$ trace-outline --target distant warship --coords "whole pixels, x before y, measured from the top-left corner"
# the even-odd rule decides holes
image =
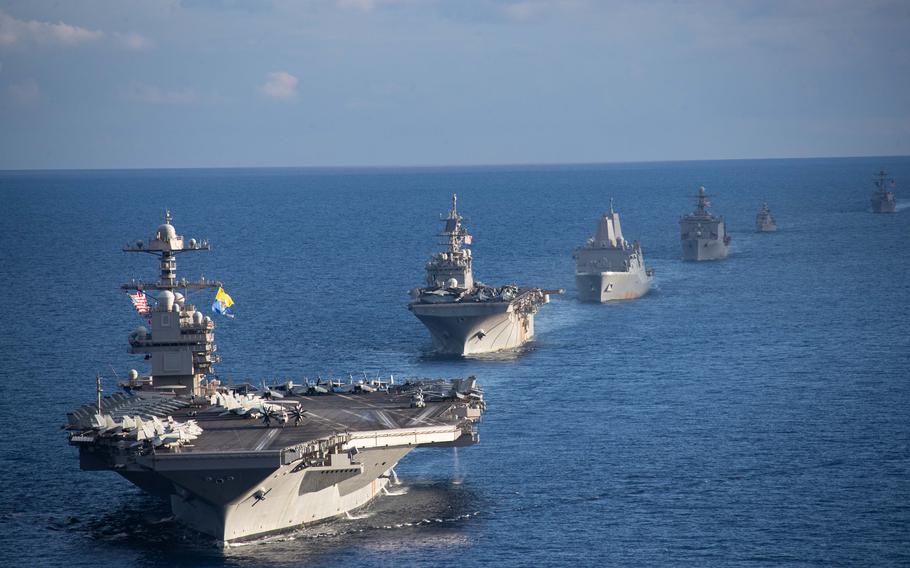
[[[683,255],[683,260],[690,261],[715,260],[726,258],[731,240],[726,231],[725,224],[723,217],[716,217],[706,211],[710,204],[704,187],[700,186],[696,196],[697,204],[695,211],[682,217],[679,222],[681,231],[681,240]]]
[[[895,186],[894,180],[886,180],[887,174],[883,169],[873,178],[876,189],[871,198],[872,209],[874,213],[892,213],[896,212],[896,199],[892,188]]]
[[[773,232],[777,231],[777,225],[768,207],[767,203],[763,203],[762,207],[756,217],[756,228],[758,232]]]
[[[575,250],[574,255],[576,262],[576,282],[580,301],[603,303],[609,301],[635,299],[647,293],[653,279],[653,270],[645,268],[640,242],[636,241],[630,245],[623,237],[618,213],[614,211],[612,199],[609,213],[601,217],[595,236],[587,241],[586,245]]]
[[[124,285],[141,314],[149,320],[150,329],[139,327],[129,336],[130,352],[145,355],[152,369],[146,377],[132,370],[122,392],[102,397],[101,378],[97,379],[97,400],[68,413],[69,443],[78,447],[81,469],[114,471],[146,491],[169,500],[176,520],[225,544],[337,516],[369,503],[395,478],[394,466],[416,447],[462,446],[478,442],[474,426],[484,411],[483,393],[472,376],[467,379],[399,382],[378,380],[343,383],[335,381],[282,385],[258,391],[248,383],[237,388],[223,386],[212,371],[215,363],[214,322],[188,301],[188,290],[219,287],[219,297],[226,297],[219,282],[177,280],[175,255],[209,249],[208,244],[178,237],[168,214],[152,239],[127,245],[124,251],[149,253],[160,257],[160,279],[156,282],[132,281]],[[143,291],[154,291],[158,302],[151,306]]]
[[[452,208],[446,219],[442,236],[445,240],[446,250],[434,254],[426,266],[426,286],[413,289],[408,307],[424,324],[431,333],[435,350],[442,354],[466,355],[492,352],[519,347],[534,336],[534,316],[542,305],[549,302],[549,295],[564,290],[544,290],[540,288],[527,288],[511,285],[492,287],[473,280],[471,250],[464,247],[471,244],[472,238],[462,224],[463,219],[457,210],[457,196],[453,195]]]

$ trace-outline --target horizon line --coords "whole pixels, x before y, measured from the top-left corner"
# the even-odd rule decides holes
[[[856,155],[824,156],[780,157],[725,158],[673,159],[661,160],[632,160],[581,162],[513,162],[491,163],[437,164],[348,165],[283,165],[261,166],[172,166],[118,167],[71,167],[49,168],[20,168],[0,169],[0,174],[10,173],[49,172],[104,172],[160,170],[165,171],[192,170],[263,170],[267,169],[304,170],[403,170],[478,169],[523,168],[590,167],[616,165],[715,162],[797,160],[853,159],[878,158],[908,158],[910,155],[895,154],[891,155]]]

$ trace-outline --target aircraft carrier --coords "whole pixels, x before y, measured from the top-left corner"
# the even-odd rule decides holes
[[[576,283],[580,301],[603,303],[616,300],[627,300],[641,297],[649,291],[653,278],[653,269],[646,269],[640,244],[637,240],[630,245],[623,237],[619,215],[614,209],[612,199],[609,214],[604,214],[601,218],[594,236],[582,247],[576,249],[573,255],[576,261]]]
[[[446,219],[442,236],[447,250],[434,254],[426,266],[426,286],[413,289],[408,307],[424,324],[430,332],[436,353],[452,355],[467,355],[493,352],[516,348],[524,344],[534,336],[534,316],[544,304],[548,303],[550,294],[562,294],[564,290],[548,290],[510,285],[499,287],[488,286],[473,279],[471,250],[465,247],[472,243],[472,237],[462,224],[463,218],[457,211],[457,196],[453,194],[452,207]]]
[[[129,335],[129,352],[143,355],[150,363],[150,373],[144,376],[132,369],[122,391],[102,397],[101,378],[97,378],[97,399],[67,414],[68,443],[78,448],[81,469],[114,471],[146,491],[169,500],[176,520],[225,544],[341,515],[364,505],[382,493],[395,476],[393,467],[414,448],[471,445],[478,441],[476,426],[484,410],[483,394],[474,378],[450,380],[381,381],[293,383],[255,391],[249,384],[237,389],[222,384],[212,370],[217,361],[213,320],[188,301],[189,292],[221,287],[220,282],[177,280],[175,255],[210,249],[207,242],[178,237],[168,214],[152,239],[127,245],[125,251],[152,254],[160,258],[160,279],[156,282],[131,281],[122,288],[135,291],[134,302],[151,327],[140,326]],[[155,295],[158,301],[147,306],[146,291]]]
[[[874,213],[892,213],[896,212],[896,198],[893,189],[895,185],[894,180],[887,180],[887,172],[882,170],[874,177],[874,182],[876,189],[871,198],[872,209]]]
[[[706,193],[704,187],[700,185],[696,199],[696,207],[695,211],[682,217],[679,222],[680,226],[683,260],[690,261],[719,260],[727,257],[731,240],[726,231],[724,219],[710,214],[707,210],[710,205],[709,197]]]
[[[757,232],[776,232],[778,227],[774,218],[771,213],[767,204],[765,201],[756,217],[756,228]]]

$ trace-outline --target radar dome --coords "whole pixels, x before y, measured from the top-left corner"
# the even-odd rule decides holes
[[[178,306],[183,307],[184,305],[185,300],[184,295],[178,292],[174,294],[175,298],[175,302]]]
[[[446,286],[449,288],[455,288],[458,286],[458,282],[456,278],[451,278],[446,281]]]
[[[165,241],[176,238],[176,229],[171,225],[166,223],[159,226],[157,230],[156,238],[159,240]]]
[[[148,335],[148,331],[146,327],[142,326],[138,326],[138,327],[134,329],[133,334],[134,335],[138,338],[144,338]]]
[[[202,313],[203,312],[197,311],[195,313],[194,311],[193,319],[194,323],[198,324],[202,324],[204,320],[204,317]]]
[[[192,248],[196,248],[197,244],[197,242],[195,238],[191,238],[189,241],[189,247]]]
[[[134,381],[138,378],[139,374],[137,370],[135,369],[131,369],[128,374],[129,379]]]
[[[175,297],[174,293],[168,290],[164,290],[158,295],[159,307],[160,311],[172,311],[174,307],[175,301]]]

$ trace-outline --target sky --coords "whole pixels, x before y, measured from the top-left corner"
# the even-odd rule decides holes
[[[910,155],[910,4],[907,0],[693,1],[617,2],[606,0],[75,0],[0,0],[0,169],[315,166],[407,166],[618,162],[711,159]]]

